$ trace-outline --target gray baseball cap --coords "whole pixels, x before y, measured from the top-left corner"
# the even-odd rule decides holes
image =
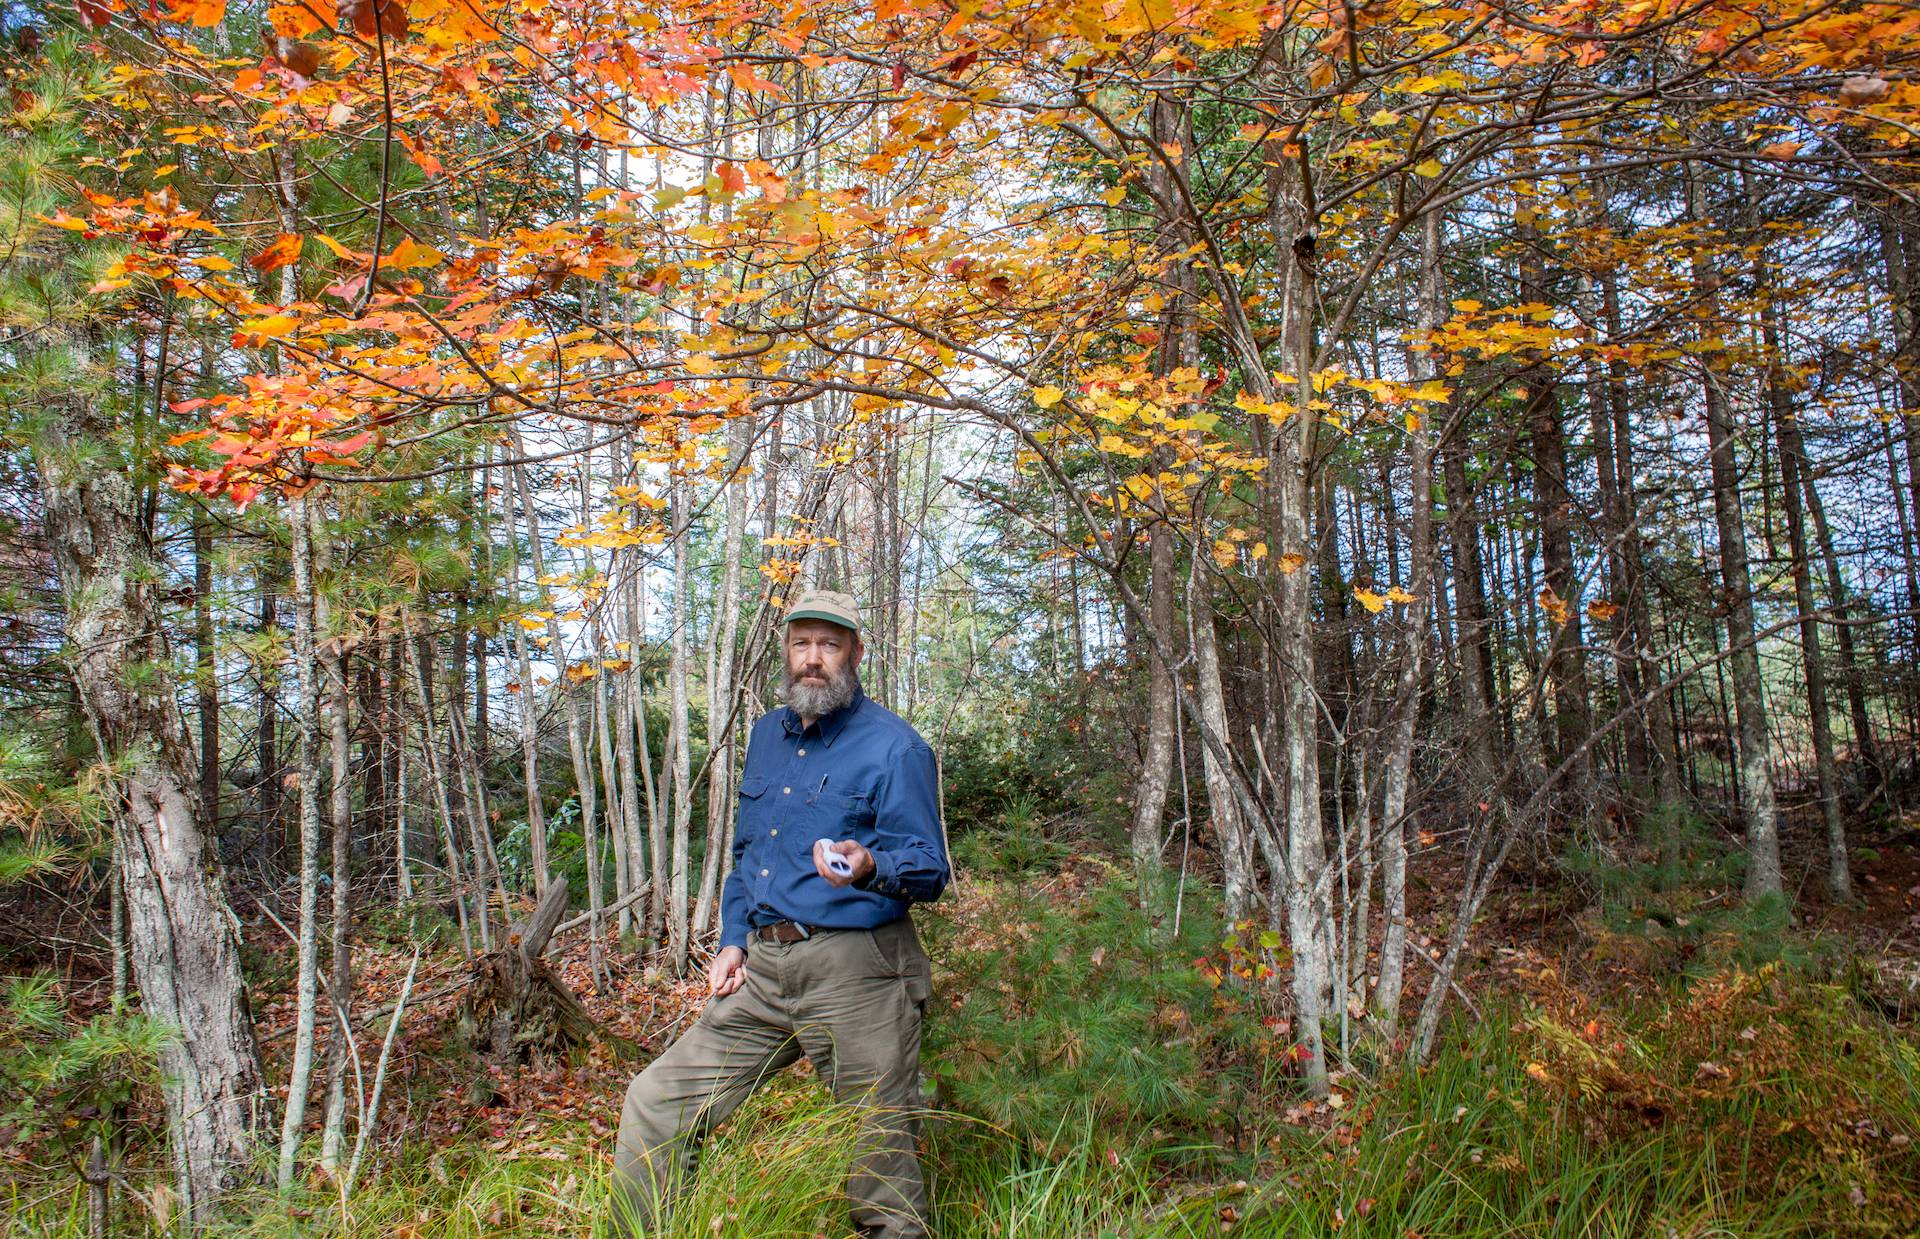
[[[785,616],[784,624],[803,619],[820,620],[840,625],[858,633],[861,627],[859,610],[853,597],[845,593],[818,589],[805,591],[795,601]]]

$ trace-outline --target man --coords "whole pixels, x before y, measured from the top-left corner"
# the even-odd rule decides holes
[[[721,947],[707,974],[712,997],[695,1025],[635,1078],[627,1091],[615,1159],[615,1221],[629,1233],[648,1233],[691,1169],[698,1142],[770,1076],[805,1054],[838,1099],[861,1108],[862,1135],[849,1186],[854,1222],[863,1234],[891,1239],[917,1239],[927,1233],[927,1204],[914,1142],[921,1018],[930,990],[930,967],[907,913],[911,902],[937,899],[949,879],[932,750],[908,723],[864,696],[856,674],[862,653],[859,613],[851,596],[826,590],[803,593],[785,618],[783,708],[763,716],[751,728],[733,844],[734,866],[723,889]]]

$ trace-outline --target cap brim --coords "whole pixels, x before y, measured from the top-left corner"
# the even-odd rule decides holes
[[[790,611],[783,622],[788,624],[796,620],[811,619],[832,623],[855,632],[859,631],[858,626],[850,621],[848,617],[824,611],[807,609]]]

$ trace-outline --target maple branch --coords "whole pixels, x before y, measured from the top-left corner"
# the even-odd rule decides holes
[[[376,44],[380,74],[384,123],[375,233],[366,281],[348,317],[357,320],[364,315],[377,283],[389,208],[388,199],[391,180],[391,158],[393,143],[394,119],[392,94],[384,31],[386,20],[382,10],[383,0],[360,0],[373,7]],[[404,0],[384,0],[398,6]]]

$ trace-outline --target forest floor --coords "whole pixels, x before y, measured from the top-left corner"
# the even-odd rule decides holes
[[[966,872],[949,898],[919,914],[937,969],[925,1057],[934,1105],[922,1123],[940,1236],[1472,1236],[1920,1235],[1920,1040],[1913,1027],[1920,963],[1920,818],[1859,823],[1856,904],[1827,906],[1809,817],[1791,815],[1788,868],[1803,884],[1795,926],[1753,918],[1702,863],[1675,874],[1621,843],[1575,861],[1517,863],[1476,928],[1465,990],[1430,1065],[1415,1071],[1352,1020],[1347,1062],[1326,1102],[1307,1101],[1293,1076],[1282,978],[1236,984],[1231,971],[1264,958],[1247,934],[1224,932],[1196,881],[1184,893],[1182,925],[1138,911],[1118,862],[1055,850],[1024,871]],[[485,1077],[455,1033],[467,970],[444,920],[428,910],[367,916],[355,954],[356,1001],[364,1012],[392,1003],[426,925],[432,930],[398,1040],[368,1172],[349,1198],[318,1168],[290,1195],[250,1199],[216,1233],[435,1239],[605,1233],[607,1163],[626,1081],[699,1012],[705,983],[670,979],[631,953],[610,954],[611,983],[596,987],[581,935],[567,936],[549,957],[610,1037],[558,1061]],[[801,1063],[723,1128],[670,1235],[846,1236],[842,1180],[853,1133]],[[0,1209],[12,1202],[4,1234],[84,1235],[84,1189],[29,1145],[0,1162]],[[269,1069],[283,1078],[289,1045],[291,959],[278,930],[241,900]],[[1453,890],[1432,857],[1412,900],[1416,942],[1440,940]],[[165,1207],[164,1170],[156,1165],[117,1214],[115,1234],[145,1233]],[[370,1065],[387,1025],[382,1017],[358,1034]]]

